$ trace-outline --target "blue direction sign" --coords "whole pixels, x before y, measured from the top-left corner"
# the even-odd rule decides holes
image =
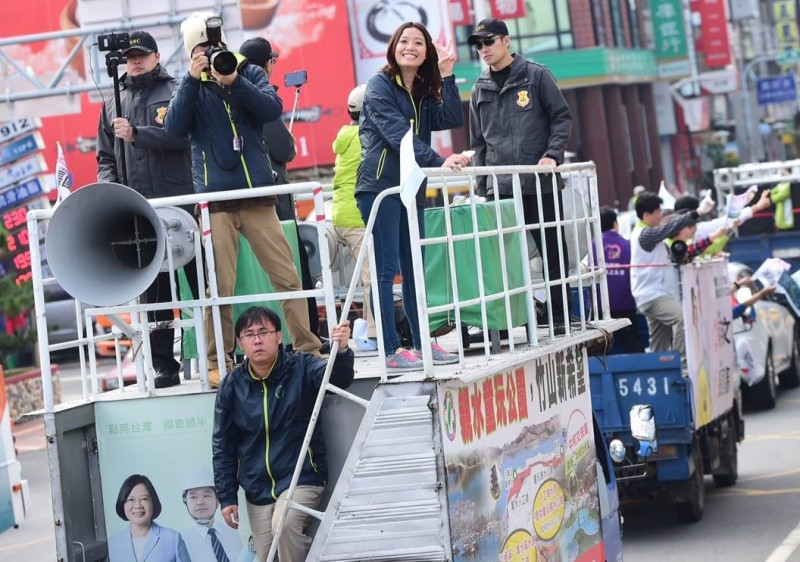
[[[43,181],[37,177],[18,184],[10,188],[0,191],[0,213],[4,212],[9,209],[17,206],[29,200],[34,197],[45,194],[45,187]]]
[[[767,105],[780,103],[793,102],[797,102],[797,85],[795,75],[790,74],[758,79],[756,83],[757,97],[757,103],[760,105]]]
[[[40,173],[46,170],[47,166],[43,157],[40,153],[33,156],[6,166],[0,169],[0,189],[11,185],[29,177]]]
[[[0,166],[7,164],[43,148],[41,136],[37,133],[33,133],[25,136],[0,147]]]

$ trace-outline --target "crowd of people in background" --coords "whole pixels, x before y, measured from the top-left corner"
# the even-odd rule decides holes
[[[770,190],[763,190],[756,201],[742,209],[735,220],[726,215],[708,219],[716,205],[708,193],[701,199],[693,195],[683,195],[674,200],[673,208],[663,209],[664,199],[642,186],[636,186],[629,208],[635,212],[636,220],[629,239],[619,234],[618,212],[609,207],[601,207],[600,214],[604,257],[608,270],[609,299],[612,317],[629,319],[632,325],[615,332],[615,341],[621,352],[636,353],[645,351],[643,333],[648,335],[650,352],[675,350],[685,356],[684,321],[676,266],[689,263],[699,256],[712,257],[723,250],[729,238],[741,224],[771,206]],[[755,292],[753,303],[774,292],[774,287]],[[639,326],[638,314],[646,320],[646,331]],[[736,305],[733,310],[741,315],[741,306]]]

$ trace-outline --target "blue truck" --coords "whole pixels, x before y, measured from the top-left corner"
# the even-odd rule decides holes
[[[733,486],[738,477],[737,448],[744,436],[741,396],[733,346],[733,326],[727,267],[725,259],[709,259],[679,267],[685,335],[685,357],[676,351],[612,355],[590,358],[589,367],[593,410],[613,460],[620,499],[649,498],[673,503],[681,520],[691,522],[702,519],[705,503],[704,474],[711,474],[717,486]]]
[[[712,474],[715,485],[725,487],[735,485],[738,476],[737,459],[738,444],[744,437],[744,425],[740,400],[735,398],[728,411],[703,425],[699,424],[693,406],[695,392],[690,378],[685,376],[678,352],[629,354],[590,358],[590,385],[594,412],[604,438],[615,460],[615,472],[621,499],[648,498],[663,500],[674,504],[679,518],[687,522],[699,521],[703,515],[705,504],[704,474]],[[637,439],[630,415],[644,406],[651,406],[657,434],[651,439]]]

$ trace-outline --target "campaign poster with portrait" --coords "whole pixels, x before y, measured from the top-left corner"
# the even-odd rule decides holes
[[[110,562],[135,562],[136,544],[131,538],[131,528],[136,525],[150,525],[148,540],[140,547],[147,551],[153,547],[150,560],[166,560],[157,549],[169,547],[179,549],[177,543],[182,542],[192,561],[209,559],[207,555],[214,556],[207,529],[213,528],[230,561],[253,560],[248,545],[250,533],[244,501],[240,493],[239,503],[241,520],[238,532],[227,526],[222,517],[215,496],[208,495],[207,484],[213,484],[211,443],[215,392],[185,395],[97,402],[95,412],[104,511]],[[134,500],[126,506],[120,495],[123,490]],[[140,496],[154,491],[156,495],[145,504]],[[159,536],[158,541],[148,541],[156,532]],[[160,504],[161,512],[156,514],[155,504]],[[183,494],[187,487],[197,492]]]
[[[690,264],[681,267],[683,294],[683,309],[687,368],[692,381],[694,402],[693,407],[696,426],[701,427],[728,411],[732,405],[735,389],[739,382],[735,368],[735,353],[733,347],[732,307],[726,262],[716,261]]]
[[[532,562],[539,560],[587,561],[603,559],[604,551],[598,497],[595,450],[587,357],[584,346],[574,346],[533,359],[523,365],[465,384],[456,380],[439,386],[439,401],[447,479],[448,506],[453,554],[456,561]]]

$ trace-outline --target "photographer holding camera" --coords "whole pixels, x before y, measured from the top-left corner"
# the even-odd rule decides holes
[[[98,181],[126,184],[147,199],[192,194],[190,143],[185,135],[177,136],[169,134],[163,127],[165,113],[178,82],[160,65],[160,56],[155,39],[146,31],[135,31],[130,34],[110,34],[105,42],[99,40],[100,50],[108,50],[109,72],[116,76],[118,64],[124,62],[126,73],[118,80],[119,90],[104,102],[99,121],[97,140]],[[151,331],[150,337],[156,388],[178,385],[180,365],[173,356],[174,328]],[[161,272],[142,297],[143,302],[158,303],[171,301],[169,272]],[[150,321],[170,321],[174,318],[171,310],[152,312]],[[197,292],[196,275],[189,273],[187,277],[196,296]],[[191,273],[196,267],[193,259],[187,266]]]
[[[180,25],[184,46],[191,59],[188,73],[180,83],[170,103],[165,120],[165,129],[175,135],[191,134],[193,175],[196,193],[215,192],[274,185],[274,181],[262,133],[262,125],[281,117],[283,105],[262,69],[248,64],[244,57],[227,49],[220,16],[207,12],[195,12]],[[255,255],[277,292],[298,291],[302,289],[294,264],[292,253],[275,211],[276,196],[209,203],[210,223],[202,225],[203,230],[211,230],[219,296],[228,297],[234,294],[239,234],[247,238]],[[309,329],[307,304],[304,298],[280,301],[294,349],[319,356],[320,341]],[[231,371],[234,346],[232,306],[220,307],[226,372]],[[205,317],[210,384],[219,386],[220,376],[211,312],[207,308]]]

